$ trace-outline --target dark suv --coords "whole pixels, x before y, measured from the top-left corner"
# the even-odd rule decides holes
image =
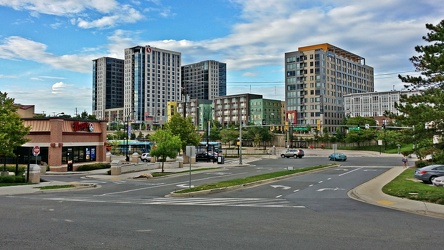
[[[286,152],[281,154],[281,157],[284,158],[288,158],[292,157],[297,158],[301,158],[305,155],[303,150],[301,149],[288,149]]]
[[[216,153],[203,151],[199,151],[201,152],[196,153],[196,161],[205,161],[209,162],[212,161],[216,161],[217,159],[218,154]]]

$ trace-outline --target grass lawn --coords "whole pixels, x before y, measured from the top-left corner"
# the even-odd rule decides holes
[[[409,168],[403,172],[391,182],[384,186],[382,190],[386,194],[398,197],[427,202],[439,204],[444,205],[444,187],[436,187],[422,182],[418,182],[414,177],[415,168]]]

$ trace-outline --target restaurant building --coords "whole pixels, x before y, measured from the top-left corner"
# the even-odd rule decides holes
[[[61,172],[72,171],[76,169],[76,163],[95,162],[106,162],[106,121],[100,120],[82,120],[70,118],[56,117],[45,117],[43,118],[22,118],[24,125],[31,127],[30,133],[26,137],[29,141],[16,150],[18,162],[23,163],[36,161],[41,162],[46,162],[50,168],[50,171],[57,172]],[[35,146],[40,147],[40,154],[35,158],[32,153]]]

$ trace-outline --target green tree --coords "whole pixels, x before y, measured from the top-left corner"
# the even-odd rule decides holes
[[[398,75],[399,79],[404,83],[406,88],[410,90],[418,90],[422,93],[418,95],[401,95],[400,102],[394,105],[399,110],[398,114],[390,114],[398,123],[411,128],[409,131],[409,136],[414,138],[415,148],[417,154],[420,159],[426,154],[431,153],[442,155],[443,148],[442,141],[438,143],[433,144],[433,136],[438,136],[438,138],[442,138],[444,127],[444,92],[444,19],[436,25],[430,24],[425,25],[429,32],[421,38],[428,44],[415,46],[415,51],[419,54],[410,58],[413,65],[420,74],[419,76],[412,76],[408,75],[404,76]]]
[[[221,128],[222,130],[222,125],[217,121],[213,121],[212,124],[210,131],[209,140],[213,141],[217,141],[221,139],[220,134]]]
[[[220,131],[221,141],[224,143],[228,143],[230,147],[231,143],[232,142],[233,142],[239,138],[239,131],[234,129],[224,129]]]
[[[30,127],[25,127],[17,112],[17,108],[14,104],[14,99],[7,97],[7,93],[0,92],[0,157],[14,156],[14,150],[18,147],[30,140],[24,137],[30,132]]]
[[[244,136],[248,139],[253,140],[254,143],[256,147],[262,142],[266,142],[272,141],[273,137],[273,133],[269,130],[269,127],[264,127],[258,126],[256,127],[249,127],[246,132],[246,136]],[[264,147],[265,147],[265,143],[264,143]]]
[[[357,116],[359,117],[352,117],[348,119],[346,125],[350,125],[350,127],[354,127],[356,126],[360,127],[360,130],[349,130],[349,131],[346,137],[346,142],[353,143],[357,143],[359,148],[360,145],[361,147],[361,143],[370,141],[375,139],[376,137],[375,129],[369,128],[371,129],[362,129],[366,125],[364,124],[369,124],[369,126],[374,126],[376,125],[376,121],[372,118],[368,117],[363,117]]]
[[[191,117],[183,118],[180,114],[176,114],[172,116],[170,121],[165,124],[165,129],[170,131],[174,135],[179,136],[181,143],[181,147],[182,152],[186,152],[186,146],[197,146],[201,140],[201,136],[196,132],[196,128],[192,122]],[[184,163],[187,163],[188,158],[184,157]]]
[[[79,119],[88,120],[97,120],[96,116],[94,115],[87,114],[89,113],[87,111],[83,111],[82,113],[76,115],[75,118]]]
[[[172,131],[159,129],[151,136],[152,140],[156,142],[155,147],[151,148],[150,155],[157,157],[162,164],[162,174],[164,171],[164,163],[168,158],[175,158],[180,150],[182,144],[179,136],[171,134]]]

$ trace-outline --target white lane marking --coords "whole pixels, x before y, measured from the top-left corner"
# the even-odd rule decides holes
[[[355,171],[363,169],[360,167],[352,170],[339,175],[340,176],[341,176],[351,173]]]
[[[278,196],[275,197],[278,198],[282,197],[282,195],[278,195]]]
[[[178,186],[176,187],[187,188],[192,188],[195,186],[193,185],[190,186],[189,184],[180,184],[175,186]]]
[[[319,183],[323,183],[323,181],[319,181],[318,183],[321,184]]]
[[[316,190],[317,191],[322,192],[323,191],[332,190],[333,191],[344,190],[346,190],[341,188],[335,187],[337,188],[324,188]]]
[[[282,198],[278,199],[278,198],[273,199],[267,198],[173,198],[169,197],[161,198],[155,198],[147,200],[145,199],[135,199],[122,201],[122,200],[101,200],[92,199],[88,197],[82,198],[67,198],[60,197],[56,198],[45,198],[42,200],[52,200],[54,201],[59,200],[75,202],[104,203],[111,203],[118,204],[123,203],[128,204],[151,205],[173,205],[206,206],[219,206],[242,207],[252,207],[275,208],[305,208],[305,206],[296,206],[287,200]]]
[[[292,192],[297,192],[301,190],[297,189]]]
[[[172,186],[189,183],[187,182],[189,181],[183,181],[179,182],[167,184],[154,186],[140,188],[127,190],[123,191],[107,193],[96,195],[94,196],[105,196],[110,195],[127,193],[132,192],[145,190],[159,187]],[[217,178],[221,178],[218,176],[213,176],[215,177],[210,177],[198,179],[193,180],[194,182],[199,181]],[[236,174],[230,174],[225,176],[228,176],[240,175],[242,174],[249,173],[247,172],[243,172]]]

